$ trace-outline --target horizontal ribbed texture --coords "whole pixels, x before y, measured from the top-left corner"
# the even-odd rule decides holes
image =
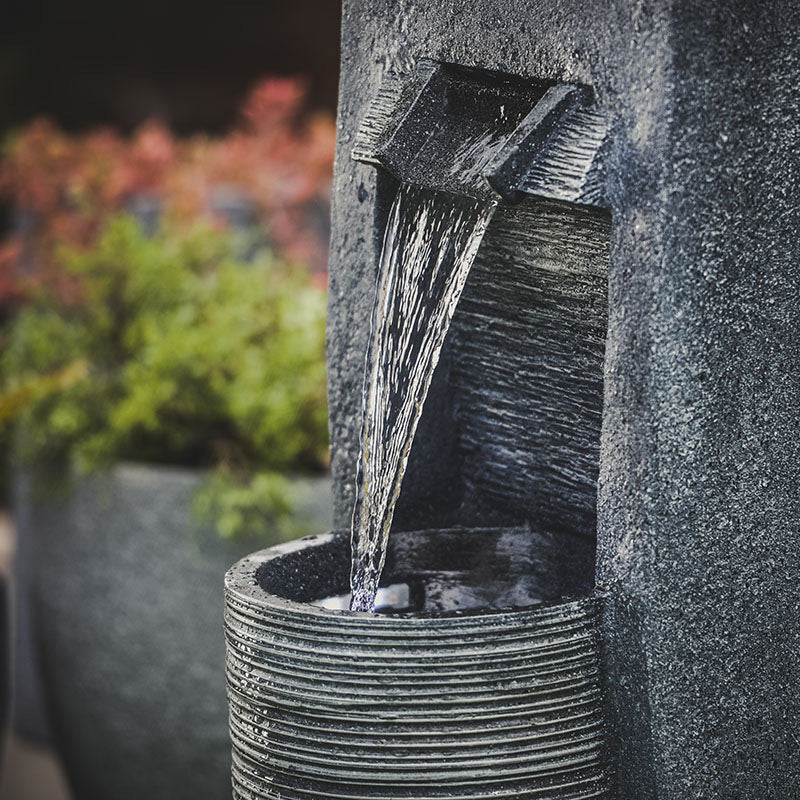
[[[233,785],[235,798],[419,798],[598,798],[606,796],[595,600],[588,598],[516,610],[443,616],[375,615],[329,610],[280,598],[259,587],[266,570],[280,567],[280,548],[253,555],[230,570],[226,579],[227,670],[233,761]],[[310,550],[330,540],[319,537],[305,546]]]

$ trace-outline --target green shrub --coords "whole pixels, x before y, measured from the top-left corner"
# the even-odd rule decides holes
[[[163,229],[148,237],[133,218],[122,214],[113,217],[92,248],[63,250],[59,257],[68,273],[79,279],[80,299],[67,302],[43,291],[13,319],[0,363],[3,391],[0,401],[0,423],[19,420],[21,455],[26,461],[61,472],[70,464],[85,474],[124,459],[213,468],[211,478],[197,497],[197,508],[218,522],[222,535],[235,536],[264,527],[264,519],[285,538],[294,535],[282,475],[324,469],[327,457],[324,343],[325,293],[311,282],[308,274],[262,251],[246,261],[237,255],[236,235],[204,227]]]

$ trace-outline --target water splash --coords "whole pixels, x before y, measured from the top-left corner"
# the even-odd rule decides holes
[[[370,340],[365,369],[361,446],[356,483],[357,494],[352,523],[352,610],[372,611],[384,560],[392,519],[418,421],[455,308],[486,229],[497,203],[404,184],[394,199],[384,237]]]

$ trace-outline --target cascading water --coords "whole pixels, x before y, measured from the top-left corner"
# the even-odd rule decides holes
[[[393,202],[384,238],[369,347],[365,369],[361,446],[356,483],[357,493],[352,522],[351,609],[372,612],[384,560],[393,514],[418,421],[451,320],[486,229],[497,203],[404,184]]]

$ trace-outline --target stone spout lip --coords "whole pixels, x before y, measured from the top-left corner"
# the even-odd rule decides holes
[[[354,159],[383,168],[400,181],[487,201],[519,202],[526,194],[606,207],[602,151],[608,131],[604,117],[594,105],[593,91],[587,86],[523,79],[513,75],[421,59],[407,75],[385,73],[378,93],[365,109],[351,155]]]
[[[311,602],[341,594],[348,588],[350,541],[345,533],[328,533],[251,555],[234,566],[226,577],[227,672],[235,797],[334,798],[603,797],[607,786],[595,598],[564,599],[547,596],[553,590],[529,562],[534,537],[528,529],[441,530],[394,534],[385,572],[390,613],[372,614],[322,607]]]

